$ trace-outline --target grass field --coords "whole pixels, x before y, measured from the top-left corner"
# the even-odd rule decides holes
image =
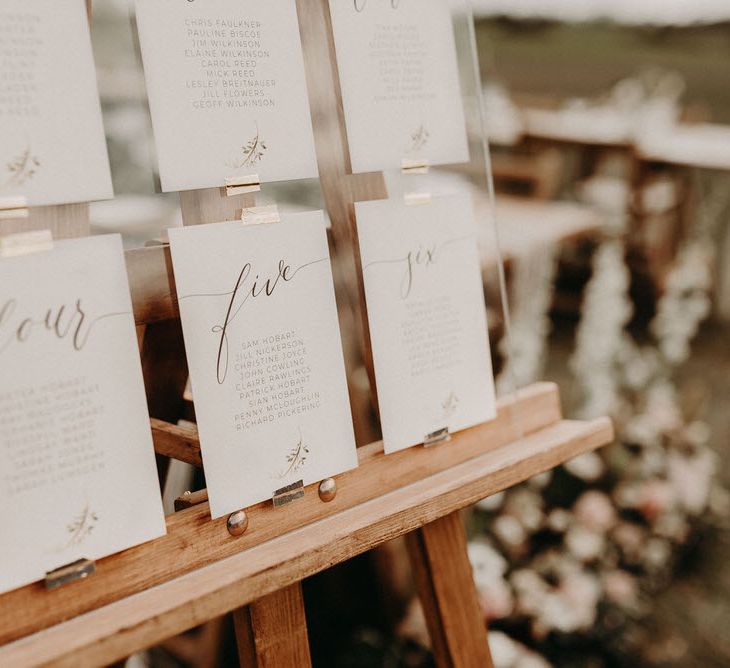
[[[650,67],[658,67],[679,73],[686,81],[685,103],[708,110],[711,121],[730,123],[730,24],[685,28],[647,28],[620,26],[608,23],[566,24],[540,22],[518,23],[502,19],[481,21],[476,28],[483,78],[500,80],[512,92],[522,95],[557,98],[576,96],[595,96],[606,92],[616,81]]]

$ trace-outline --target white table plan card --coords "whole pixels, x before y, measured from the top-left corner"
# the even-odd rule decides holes
[[[0,198],[24,197],[30,206],[54,205],[111,198],[113,193],[95,74],[85,2],[78,0],[3,0],[0,4]]]
[[[0,593],[43,578],[46,573],[80,559],[95,560],[165,534],[165,526],[122,245],[118,234],[55,242],[53,250],[17,257],[0,257],[0,459],[0,489],[4,506],[0,560]]]
[[[296,6],[295,0],[136,0],[136,14],[163,192],[223,186],[226,178],[257,176],[261,183],[294,179],[316,178],[318,174]]]
[[[462,194],[434,198],[429,204],[413,206],[398,200],[385,200],[356,203],[357,224],[377,390],[385,452],[397,451],[425,441],[429,435],[448,429],[451,433],[494,418],[496,410],[484,297],[476,238],[477,230],[470,198]]]
[[[425,162],[433,165],[469,162],[469,154],[456,48],[449,0],[329,0],[352,172],[356,173],[399,169],[408,161]]]
[[[250,226],[235,222],[170,229],[169,235],[212,518],[270,499],[275,491],[301,481],[308,485],[357,466],[357,460],[324,219],[321,211],[283,215],[280,223]]]

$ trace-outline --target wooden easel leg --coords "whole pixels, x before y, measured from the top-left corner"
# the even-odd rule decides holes
[[[311,663],[303,597],[300,582],[268,595],[246,607],[233,612],[241,668],[280,668],[284,667],[311,668]]]
[[[480,610],[467,551],[465,530],[459,513],[455,512],[431,523],[407,535],[407,544],[413,573],[425,615],[437,665],[441,668],[494,668],[487,641],[487,632]]]
[[[150,416],[175,424],[182,414],[183,406],[183,394],[188,374],[180,321],[171,320],[147,326],[142,333],[138,329],[138,342],[141,341],[141,359]],[[158,454],[156,458],[160,487],[164,489],[169,467],[169,458]]]

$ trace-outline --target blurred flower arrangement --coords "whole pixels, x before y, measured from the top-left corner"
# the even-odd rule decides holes
[[[545,361],[547,341],[550,331],[549,310],[554,294],[554,284],[558,266],[558,249],[556,245],[547,243],[534,246],[526,252],[525,256],[516,261],[511,279],[512,306],[510,316],[510,332],[499,343],[499,350],[505,361],[505,365],[497,380],[498,395],[507,394],[539,377]]]
[[[730,503],[727,492],[716,482],[717,457],[708,446],[710,427],[696,416],[683,414],[673,379],[676,368],[688,359],[691,342],[702,320],[709,315],[714,250],[707,221],[697,226],[698,234],[680,249],[649,329],[653,342],[640,345],[626,330],[634,309],[628,294],[630,275],[624,261],[625,249],[620,235],[611,236],[595,251],[592,277],[587,285],[571,368],[584,400],[580,412],[585,417],[612,414],[617,430],[617,443],[601,451],[581,456],[558,469],[479,503],[472,516],[470,554],[485,620],[490,628],[524,644],[504,657],[494,656],[497,668],[523,666],[528,646],[548,658],[559,655],[563,666],[570,646],[619,657],[633,648],[635,622],[648,612],[647,597],[668,581],[683,550],[714,519],[728,514]],[[709,200],[716,208],[704,217],[718,219],[728,201]],[[535,339],[545,336],[543,326],[536,329]],[[542,345],[536,340],[528,349],[538,349]]]

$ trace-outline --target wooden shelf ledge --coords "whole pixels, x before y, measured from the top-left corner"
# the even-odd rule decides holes
[[[456,437],[457,444],[450,445],[447,456],[420,455],[420,459],[429,460],[432,471],[461,462],[484,451],[485,447],[494,447],[513,440],[550,424],[561,418],[559,391],[554,383],[540,382],[522,389],[514,395],[498,400],[497,419],[460,433]],[[201,449],[197,430],[179,426],[153,417],[150,422],[155,450],[158,454],[182,461],[197,467],[202,467]],[[373,458],[383,455],[383,443],[379,441],[358,449],[359,466],[372,463]],[[414,455],[415,449],[409,449],[389,455],[387,462],[388,468],[404,460],[412,461],[418,455]]]
[[[605,418],[589,422],[558,420],[518,440],[499,446],[461,463],[312,522],[300,528],[244,548],[234,554],[31,635],[0,648],[0,666],[33,666],[49,664],[64,666],[107,664],[241,606],[465,507],[613,440],[612,422]],[[42,601],[46,611],[93,592],[103,601],[105,580],[103,559],[99,573],[85,581],[54,592],[35,591],[24,603],[32,603],[32,612],[43,617]],[[147,553],[148,562],[133,564],[141,572],[159,562],[171,573],[176,572],[177,560],[185,560],[189,547],[207,539],[199,533],[200,522],[192,522],[186,533],[175,536],[175,552]],[[10,621],[29,612],[22,605],[7,606],[10,593],[0,598],[3,632],[7,634]],[[282,519],[299,513],[296,503],[281,515]],[[116,578],[134,578],[130,566]],[[196,507],[173,516],[170,520],[201,510]],[[121,579],[105,583],[120,592]],[[228,545],[237,542],[229,537]]]

